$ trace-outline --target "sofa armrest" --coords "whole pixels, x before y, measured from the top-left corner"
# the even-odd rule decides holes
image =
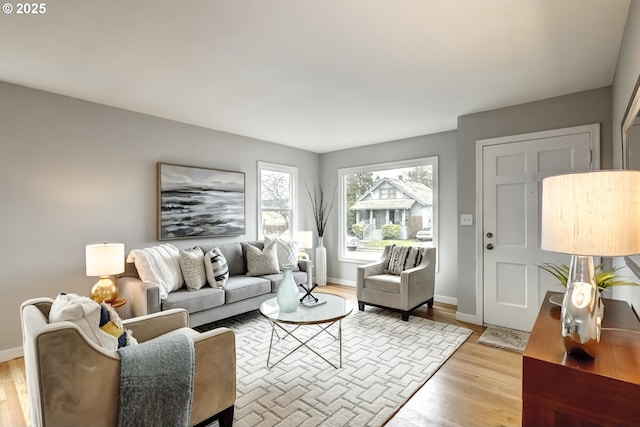
[[[140,342],[144,342],[174,330],[184,327],[188,327],[188,312],[183,309],[172,309],[156,313],[139,317],[123,320],[124,327],[132,331],[134,338]]]
[[[221,327],[213,330],[200,333],[193,336],[194,346],[196,355],[195,360],[195,372],[191,421],[192,425],[200,422],[210,417],[212,413],[218,413],[234,404],[236,397],[236,357],[235,334],[231,329]]]
[[[311,260],[303,259],[298,259],[298,264],[300,271],[303,271],[307,273],[307,285],[309,288],[312,287],[313,283],[313,264]]]
[[[144,282],[138,278],[132,277],[120,277],[116,279],[118,289],[118,293],[120,297],[126,298],[127,302],[122,311],[127,314],[122,317],[137,317],[159,312],[161,311],[160,298],[160,291],[158,285],[152,283]]]

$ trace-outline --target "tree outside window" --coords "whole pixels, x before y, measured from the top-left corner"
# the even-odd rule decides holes
[[[297,168],[293,167],[262,162],[258,162],[259,190],[259,232],[261,236],[292,238],[295,227],[296,202],[295,198],[297,183]]]

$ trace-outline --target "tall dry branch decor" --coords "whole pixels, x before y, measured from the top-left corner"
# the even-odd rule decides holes
[[[305,186],[311,202],[316,228],[318,233],[318,237],[323,237],[330,213],[331,213],[334,204],[337,187],[337,183],[336,183],[329,205],[325,197],[325,193],[321,185],[316,189],[314,185],[313,193],[305,183]]]

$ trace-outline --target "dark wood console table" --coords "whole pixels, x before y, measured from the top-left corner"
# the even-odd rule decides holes
[[[640,334],[622,331],[603,330],[596,359],[578,359],[566,353],[561,339],[560,308],[550,303],[548,298],[555,292],[548,292],[542,305],[523,356],[522,415],[522,427],[556,426],[579,427],[614,426],[640,426]],[[603,328],[616,328],[640,331],[640,321],[627,302],[605,299]]]

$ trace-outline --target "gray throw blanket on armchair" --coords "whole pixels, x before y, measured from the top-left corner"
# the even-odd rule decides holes
[[[173,427],[189,425],[194,377],[195,355],[193,341],[185,334],[162,337],[137,345],[123,347],[118,350],[121,360],[120,397],[118,427],[162,426]]]

